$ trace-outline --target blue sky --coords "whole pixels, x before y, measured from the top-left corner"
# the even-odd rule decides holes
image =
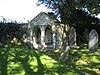
[[[7,19],[11,18],[9,19],[12,20],[16,20],[20,22],[22,21],[25,22],[28,20],[30,20],[36,16],[38,14],[40,14],[38,13],[42,11],[47,12],[52,10],[49,10],[45,7],[43,5],[39,6],[36,6],[36,4],[37,0],[0,0],[0,16],[2,16]]]

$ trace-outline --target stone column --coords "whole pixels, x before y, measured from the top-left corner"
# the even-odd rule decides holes
[[[33,29],[30,28],[30,34],[29,41],[30,45],[29,43],[30,48],[33,48],[33,44],[32,46],[33,41],[32,36],[33,38]]]
[[[31,45],[33,42],[32,38],[33,34],[33,30],[31,28],[30,35],[30,41]]]
[[[35,35],[33,37],[33,46],[35,49],[39,49],[38,44],[37,46]]]
[[[56,37],[54,36],[56,36],[55,32],[53,32],[52,37],[53,45],[53,49],[55,49],[56,43]]]
[[[39,29],[41,29],[41,48],[44,49],[45,47],[45,27],[43,26]]]
[[[56,32],[55,34],[56,30],[55,24],[53,24],[52,29],[52,37],[53,45],[53,49],[57,48],[56,47]]]

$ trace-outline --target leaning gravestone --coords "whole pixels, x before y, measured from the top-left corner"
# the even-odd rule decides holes
[[[94,30],[91,30],[90,34],[89,32],[89,50],[92,51],[96,51],[98,47],[98,32],[97,34],[96,30],[92,29]]]
[[[76,44],[76,32],[74,28],[72,27],[69,32],[69,45],[70,47],[74,46],[78,46]]]

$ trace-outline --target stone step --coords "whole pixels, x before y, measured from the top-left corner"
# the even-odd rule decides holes
[[[50,45],[45,48],[48,50],[53,50],[53,49],[52,45]]]

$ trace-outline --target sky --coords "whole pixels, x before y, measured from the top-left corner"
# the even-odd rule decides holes
[[[2,20],[2,17],[1,16],[2,16],[8,20],[9,20],[9,19],[14,21],[15,20],[18,22],[27,22],[28,19],[30,21],[32,19],[42,11],[46,12],[50,12],[52,10],[49,10],[45,7],[43,5],[39,6],[36,6],[37,0],[0,0],[0,16],[0,20]],[[98,16],[100,19],[100,14]]]
[[[30,21],[32,19],[42,11],[46,12],[50,12],[51,10],[46,8],[46,7],[42,5],[38,6],[36,6],[37,0],[0,0],[0,18],[2,16],[7,19],[19,21],[17,22],[27,22],[28,19]]]

